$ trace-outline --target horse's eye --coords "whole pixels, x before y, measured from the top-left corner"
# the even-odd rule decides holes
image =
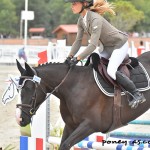
[[[21,90],[22,92],[26,91],[30,91],[31,89],[32,88],[28,85],[25,85]]]
[[[22,93],[27,92],[28,92],[28,93],[32,91],[33,87],[34,86],[30,84],[26,84],[22,89],[21,91]]]

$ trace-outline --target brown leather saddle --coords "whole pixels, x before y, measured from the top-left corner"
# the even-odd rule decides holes
[[[100,62],[98,66],[98,70],[100,74],[101,74],[105,81],[110,83],[111,84],[115,87],[120,87],[120,85],[107,74],[107,66],[109,62],[109,60],[104,58],[102,58],[101,57]],[[127,66],[128,65],[131,63],[131,58],[130,60],[129,55],[127,55],[122,63],[119,67],[118,70],[125,74],[126,76],[130,78],[130,72]]]
[[[97,53],[92,53],[89,57],[85,65],[86,66],[88,66],[90,63],[94,65],[94,64],[96,65],[92,67],[103,77],[103,78],[107,83],[113,85],[111,86],[116,87],[120,88],[120,85],[107,74],[107,66],[109,62],[109,60],[102,57],[101,59]],[[125,74],[126,76],[130,78],[130,72],[127,66],[128,64],[129,66],[131,62],[131,58],[130,60],[129,55],[126,55],[126,56],[122,63],[119,67],[118,70]],[[96,62],[93,62],[94,61]]]

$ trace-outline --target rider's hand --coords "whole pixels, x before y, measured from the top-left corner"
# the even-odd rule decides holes
[[[70,65],[71,57],[67,57],[65,61],[64,62],[65,64]]]
[[[79,61],[77,58],[78,57],[75,57],[71,59],[70,63],[70,67],[72,67],[76,65]]]

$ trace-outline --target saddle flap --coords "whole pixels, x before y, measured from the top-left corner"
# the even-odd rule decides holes
[[[120,85],[108,75],[107,70],[107,66],[109,62],[109,60],[102,57],[100,60],[100,63],[98,65],[98,70],[99,72],[106,81],[107,82],[111,84],[115,87],[120,87]],[[129,58],[127,55],[125,59],[123,62],[119,67],[118,70],[119,70],[123,73],[128,77],[130,77],[130,73],[128,68],[127,67],[128,62],[130,62]]]

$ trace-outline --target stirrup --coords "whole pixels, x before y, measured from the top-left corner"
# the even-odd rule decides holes
[[[136,109],[138,107],[139,101],[135,100],[133,100],[129,102],[129,106],[133,109]]]
[[[139,100],[139,104],[140,102],[141,104],[145,102],[146,100],[146,99],[143,94],[141,94],[142,98],[142,99]]]

